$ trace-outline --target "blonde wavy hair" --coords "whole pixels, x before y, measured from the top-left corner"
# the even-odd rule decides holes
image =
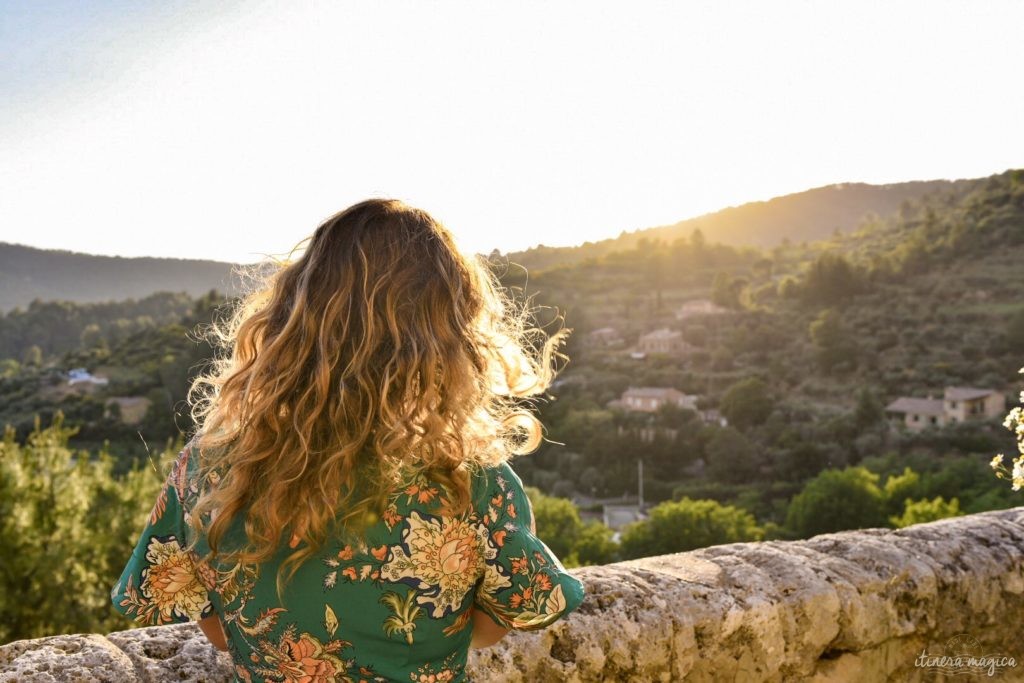
[[[391,492],[409,472],[427,473],[444,486],[452,515],[469,509],[471,472],[535,449],[543,438],[529,401],[549,387],[566,329],[549,336],[533,324],[528,302],[517,301],[503,291],[485,260],[462,253],[448,230],[424,211],[391,199],[372,199],[355,204],[328,219],[296,248],[302,255],[279,262],[261,277],[261,285],[240,299],[232,314],[207,329],[219,349],[208,371],[194,379],[189,396],[200,455],[200,481],[216,484],[203,487],[190,519],[206,535],[212,556],[257,563],[271,559],[289,537],[295,550],[282,565],[291,567],[288,578],[336,532],[357,532],[382,514]],[[243,516],[247,544],[225,552],[222,542],[235,516]]]

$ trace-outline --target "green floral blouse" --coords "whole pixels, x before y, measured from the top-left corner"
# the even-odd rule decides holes
[[[198,561],[209,550],[201,537],[194,552],[186,550],[194,534],[188,518],[200,491],[196,475],[198,449],[189,444],[176,460],[132,555],[111,595],[115,609],[146,626],[201,619],[216,613],[224,626],[237,681],[324,683],[335,681],[463,681],[472,628],[471,609],[475,606],[509,629],[542,629],[577,608],[583,599],[583,587],[531,530],[532,511],[518,475],[507,464],[486,469],[472,481],[473,509],[459,518],[439,514],[446,494],[442,486],[421,475],[410,478],[393,494],[382,518],[369,528],[361,541],[327,543],[316,558],[303,563],[278,601],[275,581],[278,564],[293,551],[285,542],[273,561],[257,565],[225,566]],[[227,538],[245,538],[239,517]]]

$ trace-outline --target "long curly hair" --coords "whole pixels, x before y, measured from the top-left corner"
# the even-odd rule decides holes
[[[207,371],[194,379],[189,394],[200,457],[200,481],[216,483],[202,488],[191,523],[206,536],[212,556],[258,563],[271,559],[289,538],[294,549],[277,573],[280,592],[284,566],[289,566],[288,578],[336,532],[357,532],[383,514],[390,493],[409,472],[425,472],[445,487],[451,515],[469,509],[471,472],[535,449],[541,441],[541,426],[531,412],[531,400],[549,387],[566,329],[549,336],[535,325],[527,302],[513,298],[501,288],[485,260],[461,252],[449,231],[424,211],[391,199],[372,199],[356,204],[326,220],[295,249],[302,255],[264,267],[259,286],[240,299],[232,314],[213,323],[208,330],[219,349]],[[234,517],[242,515],[247,543],[225,551],[222,543]]]

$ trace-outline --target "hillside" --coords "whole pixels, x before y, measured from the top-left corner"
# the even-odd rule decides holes
[[[213,289],[230,292],[235,290],[238,281],[231,275],[232,264],[207,260],[141,257],[133,258],[94,255],[60,250],[46,250],[18,244],[0,242],[0,313],[26,306],[34,299],[80,302],[101,302],[143,297],[159,291],[186,292],[194,297]]]
[[[744,245],[772,247],[788,242],[797,243],[828,239],[837,231],[845,233],[857,229],[866,218],[885,217],[898,212],[906,203],[931,194],[966,191],[976,180],[933,180],[880,185],[857,183],[835,184],[777,197],[766,201],[751,202],[665,226],[624,232],[617,238],[585,243],[575,247],[538,247],[508,254],[509,261],[524,266],[531,271],[575,263],[619,251],[635,248],[642,240],[661,241],[669,244],[699,229],[707,241],[736,246]]]
[[[757,202],[751,202],[666,226],[622,233],[619,237],[572,247],[539,247],[506,255],[508,260],[534,272],[636,248],[642,240],[670,243],[699,229],[707,241],[728,245],[771,247],[787,242],[798,243],[829,239],[837,230],[847,234],[876,218],[890,216],[911,201],[927,195],[964,193],[978,180],[934,180],[881,185],[850,183],[826,186]],[[27,306],[33,299],[81,302],[119,301],[129,297],[138,299],[159,291],[186,292],[195,297],[212,289],[229,293],[236,291],[237,282],[231,274],[232,264],[208,260],[108,257],[0,242],[0,312]]]
[[[690,237],[667,244],[650,240],[587,261],[525,273],[511,268],[500,277],[510,290],[534,297],[543,323],[559,312],[573,332],[567,350],[570,360],[539,410],[548,440],[535,454],[516,462],[523,481],[545,492],[584,501],[636,492],[638,459],[644,463],[646,501],[692,496],[742,506],[761,520],[783,525],[787,501],[821,470],[864,464],[889,477],[911,466],[922,478],[917,497],[958,497],[965,511],[979,511],[1008,502],[986,463],[997,452],[1012,452],[1012,436],[995,420],[979,420],[908,434],[890,429],[883,408],[897,398],[941,395],[945,387],[979,387],[1004,393],[1010,406],[1016,402],[1024,353],[1024,171],[1012,171],[907,202],[896,215],[864,221],[857,231],[807,243],[738,248]],[[78,427],[77,444],[93,448],[107,440],[124,461],[145,456],[145,443],[160,443],[189,427],[184,390],[210,350],[186,337],[186,330],[210,318],[223,300],[212,291],[199,300],[164,295],[115,305],[41,304],[0,317],[0,420],[27,434],[37,413],[46,421],[58,407]],[[636,412],[616,402],[629,387],[672,389],[694,398],[694,408]],[[639,353],[642,337],[658,330],[679,341],[676,348]],[[67,371],[82,367],[109,382],[70,391]],[[683,303],[710,299],[718,313],[679,316]]]
[[[525,274],[520,268],[498,272],[513,295],[533,297],[542,324],[561,314],[573,332],[566,350],[569,360],[547,394],[527,401],[538,408],[546,439],[537,451],[513,462],[526,486],[538,536],[569,566],[646,557],[744,541],[794,539],[847,529],[895,527],[1019,505],[1021,497],[989,465],[995,453],[1014,454],[1018,445],[1001,420],[1019,398],[1024,347],[1024,176],[1021,169],[906,202],[896,214],[864,220],[855,231],[805,243],[735,247],[689,236],[671,241],[640,240],[634,247]],[[170,462],[194,426],[185,400],[189,384],[213,353],[194,331],[223,311],[224,297],[214,289],[197,298],[168,292],[108,303],[36,302],[0,316],[0,425],[6,427],[0,455],[0,499],[27,513],[9,516],[7,554],[26,566],[47,566],[56,587],[47,594],[100,595],[102,605],[54,602],[54,610],[33,610],[64,629],[85,631],[113,614],[99,590],[68,589],[67,577],[112,575],[106,557],[122,562],[126,529],[140,527]],[[911,430],[884,409],[897,398],[941,397],[947,387],[1002,391],[1008,405],[962,412],[957,421]],[[35,636],[39,623],[26,618],[0,625],[0,638]],[[8,572],[8,585],[19,586],[27,572]],[[667,397],[662,405],[640,405],[635,398]]]

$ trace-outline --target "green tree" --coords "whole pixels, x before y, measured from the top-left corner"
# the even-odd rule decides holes
[[[899,516],[890,516],[889,520],[892,525],[898,528],[962,515],[959,504],[959,500],[955,497],[948,502],[939,496],[931,500],[926,499],[916,500],[906,499],[903,514]]]
[[[621,550],[623,557],[628,559],[666,554],[691,550],[724,543],[761,540],[764,533],[752,514],[740,508],[722,505],[715,500],[695,500],[685,497],[679,501],[667,501],[652,508],[648,519],[630,524],[622,533]]]
[[[577,508],[570,500],[547,495],[534,487],[525,487],[534,515],[537,536],[559,557],[568,557],[584,528]]]
[[[0,450],[0,554],[4,559],[0,566],[0,642],[74,632],[106,632],[127,626],[125,619],[109,608],[109,590],[134,546],[136,532],[142,527],[164,478],[144,469],[136,469],[119,479],[112,475],[113,459],[104,452],[92,459],[87,452],[68,449],[68,439],[77,430],[63,426],[63,415],[58,411],[50,427],[40,429],[39,420],[23,445],[17,442],[13,428],[6,428]]]
[[[812,263],[804,278],[800,291],[805,301],[811,304],[834,305],[865,289],[865,279],[862,272],[841,255],[831,252],[824,252]]]
[[[4,359],[0,359],[0,377],[12,377],[18,374],[21,369],[21,364],[16,359],[10,358],[6,358]]]
[[[615,561],[619,548],[619,544],[612,540],[613,534],[612,530],[599,521],[591,521],[584,525],[569,557],[572,564],[584,566],[589,565],[602,565]]]
[[[1010,316],[1006,324],[1005,333],[1005,347],[1007,350],[1024,348],[1024,309],[1020,309]]]
[[[824,372],[828,372],[843,364],[853,367],[856,362],[856,347],[844,325],[840,314],[834,309],[825,309],[809,326],[809,333],[816,350],[816,356],[819,366]]]
[[[745,278],[734,278],[724,271],[718,271],[713,280],[711,298],[714,303],[727,308],[736,309],[742,308],[743,294],[749,283]]]
[[[828,451],[819,444],[805,441],[800,441],[779,454],[775,473],[780,480],[789,481],[800,481],[808,479],[816,475],[828,466]]]
[[[800,295],[800,285],[795,277],[787,275],[780,280],[778,286],[778,293],[781,298],[790,300],[798,298]]]
[[[41,348],[37,345],[31,345],[24,352],[22,360],[22,364],[26,366],[40,367],[42,365],[43,357]]]
[[[874,392],[869,387],[862,387],[858,393],[854,417],[857,428],[861,430],[874,426],[883,420],[885,416],[883,405]]]
[[[922,487],[919,474],[906,466],[900,475],[891,475],[887,477],[884,488],[886,513],[890,515],[896,515],[904,510],[905,502],[912,498],[919,497],[922,492]]]
[[[87,349],[93,348],[102,349],[107,349],[107,343],[99,325],[94,322],[84,327],[80,335],[80,340],[81,346]]]
[[[729,426],[716,430],[706,447],[708,475],[714,480],[725,483],[744,483],[753,481],[757,476],[759,465],[756,446],[741,433]]]
[[[849,529],[885,526],[884,495],[878,485],[879,476],[863,467],[849,467],[843,470],[833,469],[825,470],[806,484],[800,493],[795,496],[788,507],[786,525],[789,529],[803,537]]]
[[[735,383],[726,390],[721,399],[719,408],[721,412],[728,420],[730,425],[743,429],[758,425],[764,422],[772,411],[772,403],[767,384],[759,378],[751,377]]]

